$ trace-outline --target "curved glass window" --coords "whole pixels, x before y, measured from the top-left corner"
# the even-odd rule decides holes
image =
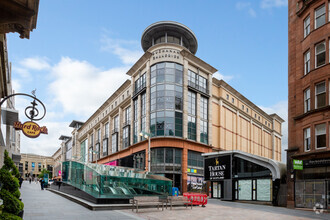
[[[150,121],[150,129],[151,133],[155,136],[173,136],[182,137],[182,123],[183,115],[182,117],[183,101],[183,89],[182,85],[183,73],[183,66],[175,63],[165,62],[156,64],[151,67],[151,95],[150,108],[151,112]]]

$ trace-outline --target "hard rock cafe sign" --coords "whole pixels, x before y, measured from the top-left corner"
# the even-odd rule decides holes
[[[22,124],[21,122],[15,122],[14,124],[14,128],[17,130],[22,130],[25,136],[32,138],[37,138],[41,133],[46,134],[48,134],[48,128],[47,130],[46,126],[40,127],[37,123],[30,121],[29,121]]]

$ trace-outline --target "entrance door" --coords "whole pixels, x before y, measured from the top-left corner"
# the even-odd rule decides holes
[[[330,191],[326,192],[326,181],[318,180],[314,181],[296,181],[295,186],[296,207],[311,208],[312,210],[316,204],[319,207],[326,207],[326,197],[327,193],[329,196],[329,192]]]
[[[221,183],[217,182],[213,182],[213,198],[221,198]]]

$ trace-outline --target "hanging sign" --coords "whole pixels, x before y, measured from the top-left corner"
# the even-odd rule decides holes
[[[30,121],[28,121],[23,124],[20,122],[15,122],[14,124],[14,128],[17,130],[22,130],[25,136],[32,138],[37,138],[40,134],[41,133],[48,134],[48,128],[47,130],[46,126],[40,127],[37,123]]]
[[[303,170],[303,161],[301,160],[293,160],[293,169],[298,170]]]

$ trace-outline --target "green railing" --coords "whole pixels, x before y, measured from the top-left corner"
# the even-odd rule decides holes
[[[148,195],[162,195],[166,196],[171,193],[172,181],[164,177],[158,175],[154,175],[145,171],[131,168],[105,165],[88,163],[83,163],[75,161],[67,161],[63,162],[62,177],[63,182],[78,188],[87,193],[97,198],[131,198],[137,195],[145,196]]]

